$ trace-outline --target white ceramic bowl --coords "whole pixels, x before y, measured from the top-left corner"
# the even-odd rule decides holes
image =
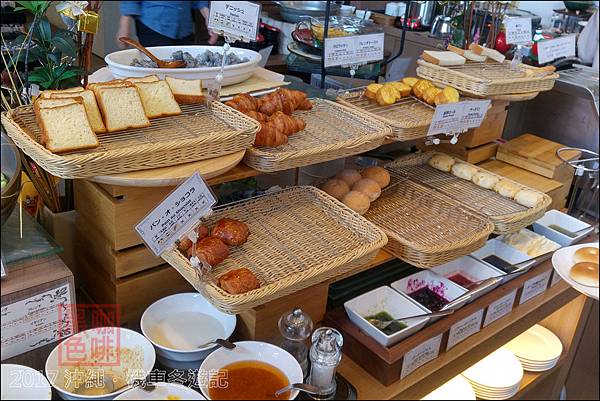
[[[45,376],[40,372],[26,366],[11,364],[2,364],[0,367],[1,372],[0,393],[0,399],[5,400],[51,400],[52,394],[51,388],[49,383]]]
[[[150,305],[142,315],[140,324],[143,335],[154,345],[159,361],[164,365],[171,368],[182,369],[192,368],[197,369],[203,359],[216,349],[216,345],[202,348],[192,348],[185,350],[165,346],[160,344],[153,336],[157,328],[164,320],[177,314],[188,316],[195,314],[200,317],[208,316],[213,324],[216,323],[222,327],[215,327],[208,332],[196,331],[194,324],[187,328],[180,325],[174,329],[182,343],[196,342],[196,346],[207,343],[216,339],[215,334],[220,338],[228,339],[236,328],[236,316],[226,314],[218,310],[198,293],[180,293],[163,298]]]
[[[125,366],[126,361],[122,359],[118,362],[119,366],[114,366],[117,360],[111,359],[106,362],[106,370],[120,371],[123,366],[135,370],[130,373],[129,381],[137,379],[144,379],[153,368],[156,358],[153,346],[145,337],[134,331],[124,328],[110,327],[104,328],[90,329],[71,336],[56,346],[46,360],[45,372],[51,384],[63,399],[72,400],[96,400],[111,399],[130,388],[126,387],[112,393],[100,396],[81,395],[67,391],[63,387],[66,380],[65,370],[72,366],[81,357],[89,356],[96,347],[91,344],[107,344],[110,350],[118,350],[126,348],[139,353],[140,357],[140,364],[136,366]],[[77,351],[78,345],[83,347],[81,351]],[[99,369],[103,368],[98,364]]]
[[[494,277],[498,277],[504,274],[503,272],[470,256],[465,256],[445,264],[437,266],[431,269],[436,273],[449,279],[455,274],[459,273],[469,279],[476,281],[485,280]],[[500,281],[496,284],[482,288],[478,290],[472,291],[469,303],[493,290],[500,285]]]
[[[193,389],[177,383],[172,383],[160,382],[156,384],[156,388],[152,392],[148,392],[138,387],[133,388],[124,392],[113,399],[117,400],[166,400],[170,399],[191,400],[207,400],[201,394]]]
[[[143,59],[149,59],[136,49],[128,49],[110,53],[105,57],[105,61],[115,78],[138,77],[156,74],[162,79],[166,76],[187,79],[203,79],[203,86],[214,80],[220,71],[220,67],[179,68],[173,69],[150,68],[136,67],[130,65],[134,58]],[[224,77],[222,82],[223,86],[236,84],[244,81],[252,75],[261,59],[261,55],[253,50],[232,47],[230,51],[235,53],[241,58],[249,58],[248,62],[228,66],[224,66]],[[222,53],[224,49],[220,46],[208,46],[196,45],[194,46],[170,46],[148,47],[148,50],[160,59],[166,60],[171,58],[173,52],[180,50],[184,52],[188,52],[194,57],[207,50]]]
[[[543,217],[533,223],[533,228],[535,232],[546,237],[562,246],[569,246],[580,241],[585,237],[593,230],[592,226],[586,223],[560,211],[554,209],[546,212]],[[575,237],[571,237],[564,234],[549,227],[551,225],[556,225],[569,231],[574,232],[581,230],[586,230],[583,231]]]
[[[388,347],[393,345],[423,328],[429,320],[428,317],[406,320],[407,327],[391,335],[387,335],[369,323],[365,318],[383,311],[389,313],[393,318],[399,319],[431,312],[424,307],[406,296],[395,291],[389,287],[383,286],[360,296],[349,301],[344,304],[345,309],[351,321],[383,346]]]
[[[485,264],[492,267],[497,268],[483,259],[493,255],[497,256],[514,265],[525,261],[532,258],[526,254],[521,252],[514,248],[503,243],[500,238],[495,238],[486,242],[486,245],[478,250],[472,253],[471,256]],[[530,263],[525,265],[522,273],[508,276],[501,282],[504,283],[513,279],[528,271],[533,266],[535,262]]]
[[[248,361],[259,361],[273,366],[279,369],[287,378],[290,384],[303,382],[304,375],[301,366],[293,356],[286,351],[276,346],[264,342],[246,341],[235,343],[237,347],[233,350],[229,350],[221,348],[209,355],[204,361],[200,367],[198,374],[198,380],[199,386],[204,396],[210,400],[209,390],[208,386],[210,377],[216,372],[226,366],[237,362]],[[297,390],[290,393],[290,399],[295,399],[298,394]]]

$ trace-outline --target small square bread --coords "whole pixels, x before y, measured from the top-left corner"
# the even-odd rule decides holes
[[[243,294],[256,289],[260,288],[260,283],[254,274],[249,270],[245,268],[235,270],[231,271],[219,277],[219,286],[225,291],[230,294]]]
[[[147,82],[155,82],[160,80],[158,76],[156,75],[147,75],[149,76],[139,77],[132,77],[125,79],[127,81],[132,83]]]
[[[136,82],[135,84],[139,92],[146,115],[149,118],[154,118],[181,114],[181,110],[171,91],[169,85],[164,81],[156,81],[152,82]]]
[[[54,92],[50,94],[50,99],[71,98],[77,96],[82,97],[88,118],[91,126],[95,133],[102,133],[107,132],[94,94],[91,90],[83,90],[83,87],[82,90],[78,92]]]
[[[51,102],[71,102],[71,103],[50,107],[41,107],[42,102],[34,104],[34,108],[37,120],[42,132],[41,139],[42,144],[50,151],[54,153],[61,153],[78,150],[94,148],[99,145],[98,140],[91,127],[87,119],[87,115],[83,103],[83,99],[51,99],[46,101]]]
[[[63,99],[47,99],[39,97],[34,101],[34,106],[38,108],[46,108],[59,106],[76,103],[82,103],[84,98],[78,97],[69,98]]]
[[[483,63],[487,60],[487,56],[485,55],[480,55],[470,50],[466,50],[463,55],[466,59],[471,61]]]
[[[150,122],[146,116],[144,109],[138,90],[134,85],[129,86],[112,86],[97,88],[95,90],[106,128],[109,132],[113,132],[133,128],[137,128],[150,126]]]
[[[74,88],[69,88],[61,90],[46,90],[41,92],[39,97],[44,98],[48,98],[52,97],[52,95],[59,93],[75,93],[84,91],[84,87],[72,87]]]
[[[470,50],[478,55],[485,56],[490,58],[495,61],[499,63],[503,63],[506,57],[501,53],[494,49],[487,48],[477,44],[471,43],[469,46],[469,50]]]
[[[133,86],[133,83],[123,80],[118,79],[114,80],[105,82],[89,83],[85,88],[91,90],[95,93],[96,97],[98,96],[97,91],[98,89],[106,87],[124,87]]]
[[[168,84],[177,102],[181,104],[187,104],[200,103],[204,102],[204,97],[202,94],[202,81],[195,79],[181,79],[168,76],[164,79]]]
[[[445,66],[456,66],[465,64],[466,60],[464,57],[451,51],[435,51],[425,50],[422,54],[422,58],[426,61],[436,65]]]

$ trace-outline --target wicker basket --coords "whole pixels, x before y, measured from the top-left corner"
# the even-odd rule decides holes
[[[392,132],[391,139],[398,141],[408,141],[423,138],[427,136],[428,129],[433,117],[435,109],[429,105],[412,96],[403,98],[394,104],[387,106],[381,106],[376,102],[364,97],[365,87],[350,90],[338,96],[337,101],[340,103],[350,107],[355,108],[388,125],[392,128]]]
[[[175,165],[217,157],[237,152],[251,146],[259,126],[257,122],[239,112],[220,103],[214,101],[211,109],[204,105],[182,105],[182,115],[153,119],[150,127],[98,135],[100,145],[97,149],[60,154],[54,154],[39,144],[40,130],[35,117],[32,106],[22,106],[2,115],[2,123],[8,134],[19,148],[43,168],[52,174],[62,178],[71,179],[114,174]]]
[[[362,153],[376,148],[382,145],[386,137],[391,134],[391,129],[381,122],[351,108],[324,99],[311,99],[313,110],[295,112],[294,116],[302,118],[306,123],[306,128],[300,132],[290,136],[288,144],[274,148],[250,148],[245,155],[244,163],[258,171],[265,172],[273,172],[320,163]]]
[[[418,59],[417,76],[441,85],[449,85],[465,93],[483,97],[488,96],[537,92],[551,90],[559,75],[527,65],[521,64],[519,70],[511,70],[509,61],[502,63],[468,63],[461,66],[443,67]]]
[[[488,216],[494,225],[494,233],[503,234],[517,231],[531,224],[542,216],[552,201],[549,196],[538,191],[544,197],[544,201],[539,205],[533,208],[528,208],[517,203],[511,199],[502,196],[492,190],[482,188],[470,181],[459,178],[449,173],[438,170],[426,164],[436,152],[427,152],[404,157],[385,166],[393,173],[403,175],[434,189],[456,200],[467,207],[481,214]],[[474,165],[479,171],[484,171],[505,181],[509,181],[523,189],[534,190],[521,184],[485,170]],[[461,163],[470,164],[462,161]]]
[[[213,270],[206,281],[202,280],[186,258],[177,250],[168,251],[161,256],[184,277],[216,307],[227,313],[238,313],[335,277],[343,275],[372,259],[388,240],[383,232],[330,196],[314,187],[293,187],[281,191],[229,205],[215,211],[207,223],[212,224],[219,219],[227,217],[246,222],[251,232],[248,242],[240,247],[232,248],[229,258]],[[217,284],[218,277],[231,270],[244,267],[250,269],[260,281],[261,288],[239,295],[231,295],[221,289]]]
[[[388,237],[388,243],[384,249],[400,259],[422,268],[430,268],[469,254],[483,246],[493,230],[493,225],[486,217],[474,212],[447,196],[408,179],[392,174],[393,181],[388,188],[383,191],[379,199],[372,203],[365,217],[384,231]]]

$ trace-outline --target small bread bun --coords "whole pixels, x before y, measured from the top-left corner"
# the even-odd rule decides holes
[[[585,262],[581,262],[575,264],[570,271],[570,277],[575,281],[580,284],[587,286],[594,287],[599,287],[599,266],[597,263]]]
[[[419,80],[418,78],[414,77],[405,77],[402,79],[402,83],[404,83],[412,88]]]
[[[445,172],[451,172],[453,165],[457,162],[454,158],[445,154],[437,154],[429,159],[428,164],[432,167]]]
[[[349,191],[350,193],[350,188],[348,184],[344,181],[340,179],[330,179],[322,185],[321,189],[336,199],[341,200]]]
[[[358,181],[363,178],[362,177],[358,171],[353,169],[347,169],[340,171],[335,177],[344,181],[351,187]]]
[[[374,167],[369,167],[361,172],[361,177],[371,179],[377,182],[381,188],[385,188],[390,182],[390,175],[386,169],[378,166],[372,166]]]
[[[479,172],[472,176],[472,182],[481,187],[487,189],[492,189],[498,183],[499,179],[493,175],[486,172]]]
[[[516,193],[514,200],[518,203],[522,205],[527,207],[532,208],[537,206],[543,202],[543,196],[541,193],[531,190],[524,189]]]
[[[499,194],[504,197],[514,199],[516,194],[521,188],[517,185],[507,180],[501,180],[494,186],[494,190]]]
[[[381,188],[377,182],[371,179],[367,178],[363,178],[355,183],[352,187],[352,191],[358,191],[363,193],[368,196],[371,202],[375,201],[381,194]]]
[[[597,264],[599,263],[599,249],[594,247],[585,247],[578,249],[575,253],[573,257],[573,262],[576,263],[585,262],[589,262]]]
[[[375,99],[377,94],[378,90],[382,88],[384,86],[380,84],[375,83],[368,85],[363,95],[370,99]]]
[[[357,191],[351,191],[345,195],[342,201],[344,204],[362,216],[369,209],[370,205],[370,201],[368,196],[361,192]]]
[[[464,163],[457,163],[452,166],[452,174],[460,178],[467,180],[472,180],[473,176],[478,173],[478,169],[468,164]]]

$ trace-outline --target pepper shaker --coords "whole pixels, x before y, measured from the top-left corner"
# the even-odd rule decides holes
[[[313,329],[313,322],[309,315],[305,313],[298,307],[293,310],[281,316],[278,324],[283,340],[281,347],[295,357],[302,369],[305,379],[308,373],[308,353],[307,340],[310,336]]]
[[[336,389],[336,370],[341,360],[341,348],[343,344],[343,338],[340,332],[332,328],[327,327],[323,327],[316,330],[312,336],[312,345],[310,353],[311,369],[309,383],[320,388],[322,393],[319,398],[326,399],[330,399],[335,395]]]

